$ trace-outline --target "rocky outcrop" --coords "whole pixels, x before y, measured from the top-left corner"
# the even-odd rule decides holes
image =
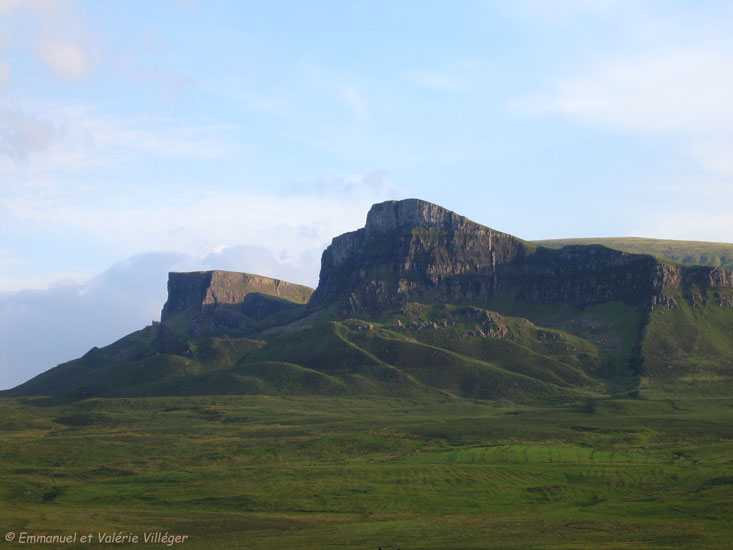
[[[259,321],[284,309],[291,309],[307,302],[314,290],[307,287],[272,278],[244,273],[215,270],[215,271],[181,273],[177,272],[169,272],[168,287],[168,299],[163,308],[160,321],[164,323],[175,317],[177,313],[187,311],[189,320],[188,331],[191,335],[211,334],[219,332],[225,334],[241,332],[248,329],[253,321]]]
[[[709,267],[680,267],[659,262],[651,256],[625,253],[598,245],[584,246],[568,246],[560,250],[539,247],[512,236],[481,225],[441,207],[418,199],[377,203],[368,213],[365,227],[335,238],[323,254],[319,284],[310,301],[312,307],[338,300],[341,315],[348,316],[365,310],[398,307],[410,301],[439,302],[485,301],[509,291],[525,301],[562,303],[580,306],[615,301],[648,308],[654,304],[671,306],[674,301],[657,298],[666,289],[733,288],[733,273],[724,269]]]
[[[161,321],[165,322],[175,313],[191,307],[201,310],[234,305],[243,304],[247,295],[253,293],[278,297],[296,303],[306,303],[314,290],[307,287],[276,279],[244,273],[215,270],[200,272],[170,272],[168,282],[168,298],[162,310]]]
[[[506,283],[499,279],[497,266],[513,262],[532,254],[535,249],[517,238],[480,225],[434,204],[415,199],[390,201],[372,206],[364,228],[335,238],[323,254],[319,285],[311,300],[311,305],[319,305],[341,297],[346,300],[345,309],[354,312],[373,306],[398,306],[409,298],[436,301],[458,300],[465,296],[485,297],[493,294]]]

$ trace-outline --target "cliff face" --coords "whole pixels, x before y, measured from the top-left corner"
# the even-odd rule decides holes
[[[374,205],[370,211],[364,228],[335,238],[323,254],[319,285],[311,300],[316,305],[340,298],[347,299],[344,312],[355,312],[367,307],[400,305],[410,298],[434,301],[457,300],[464,296],[489,296],[504,283],[498,279],[498,266],[516,261],[534,253],[534,249],[519,239],[478,224],[436,205],[415,199],[392,201]]]
[[[338,299],[341,315],[348,315],[372,308],[399,306],[409,301],[438,302],[447,301],[486,300],[511,291],[519,298],[532,302],[552,302],[582,306],[613,301],[648,307],[667,289],[700,289],[733,286],[733,274],[725,269],[702,267],[679,267],[660,263],[651,256],[624,253],[599,246],[569,246],[558,251],[536,246],[514,237],[475,223],[439,206],[415,199],[375,204],[368,214],[365,227],[335,238],[323,254],[319,285],[309,303],[316,306]]]
[[[267,316],[293,304],[305,304],[314,290],[307,287],[271,278],[243,273],[216,270],[203,272],[169,273],[168,286],[168,299],[163,308],[161,315],[161,322],[169,321],[176,313],[192,308],[196,314],[190,330],[194,333],[209,332],[216,329],[243,329],[251,319],[260,320]]]

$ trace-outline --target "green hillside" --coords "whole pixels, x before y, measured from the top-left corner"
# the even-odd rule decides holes
[[[157,323],[46,372],[12,390],[2,392],[4,396],[50,395],[67,399],[98,397],[187,395],[270,395],[383,396],[406,397],[427,402],[445,399],[507,400],[527,404],[576,402],[585,398],[636,392],[642,396],[665,392],[670,395],[725,395],[733,386],[733,309],[723,304],[733,299],[733,289],[695,295],[667,292],[676,307],[657,307],[649,313],[617,302],[582,308],[529,302],[506,297],[491,302],[492,311],[471,305],[409,303],[399,309],[350,319],[332,320],[327,310],[284,325],[237,337],[193,336],[182,331],[179,314],[168,323]]]
[[[532,241],[539,245],[552,248],[560,248],[570,245],[582,245],[599,244],[614,249],[626,252],[640,254],[647,254],[682,264],[697,265],[703,265],[733,269],[733,244],[712,242],[694,241],[683,241],[629,237],[620,238],[573,238]]]
[[[189,537],[172,548],[341,549],[540,549],[724,550],[729,547],[733,529],[733,402],[729,399],[587,399],[579,406],[529,407],[455,399],[427,403],[406,398],[368,397],[219,396],[93,399],[53,406],[31,399],[0,399],[0,520],[5,534],[133,533],[160,532]],[[103,544],[25,544],[3,541],[5,548],[140,548],[143,543]]]
[[[261,394],[280,395],[385,395],[431,401],[464,397],[484,400],[501,398],[526,403],[555,402],[602,394],[606,389],[607,352],[591,341],[560,330],[538,327],[525,319],[506,317],[477,307],[414,304],[394,313],[384,312],[379,322],[354,319],[331,321],[323,314],[320,321],[296,323],[287,329],[239,338],[192,337],[168,329],[166,324],[154,324],[102,349],[94,349],[78,359],[52,369],[4,395],[53,395],[74,398],[129,396]]]

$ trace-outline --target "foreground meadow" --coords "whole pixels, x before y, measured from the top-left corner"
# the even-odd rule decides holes
[[[425,404],[406,400],[244,396],[226,397],[99,399],[52,405],[42,399],[4,399],[0,401],[0,542],[3,548],[132,548],[144,545],[166,547],[166,542],[142,541],[146,533],[187,536],[173,548],[290,548],[421,549],[454,548],[612,549],[729,548],[733,532],[733,401],[716,399],[607,399],[563,407],[537,408],[464,401]],[[76,535],[76,541],[45,544],[19,542],[20,534]],[[125,535],[116,541],[99,542],[103,534]]]

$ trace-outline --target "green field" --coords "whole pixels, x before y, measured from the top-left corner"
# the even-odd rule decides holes
[[[93,399],[55,406],[42,399],[0,399],[0,523],[5,533],[64,534],[161,531],[191,537],[176,548],[229,548],[484,549],[679,549],[729,548],[733,530],[733,399],[584,399],[573,405],[542,408],[454,399],[413,401],[395,398],[227,396]],[[22,544],[2,542],[4,548],[139,548],[143,544]]]

